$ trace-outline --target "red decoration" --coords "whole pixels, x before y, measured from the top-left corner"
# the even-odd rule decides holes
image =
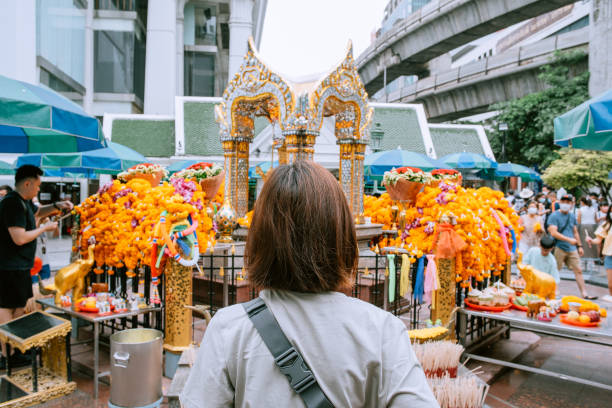
[[[209,168],[213,166],[213,164],[208,162],[199,162],[187,167],[187,169],[194,170],[201,170],[207,168]]]
[[[35,257],[34,264],[31,270],[30,271],[31,276],[35,276],[41,271],[43,264],[41,258],[37,257]]]
[[[394,170],[399,174],[407,173],[406,172],[407,170],[411,170],[414,173],[424,173],[422,172],[424,171],[419,168],[407,166],[404,166]]]

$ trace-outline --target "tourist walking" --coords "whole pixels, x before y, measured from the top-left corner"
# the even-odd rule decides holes
[[[303,358],[327,400],[335,407],[439,407],[412,349],[405,324],[387,311],[339,292],[351,286],[358,263],[358,252],[353,218],[340,185],[329,171],[311,161],[298,161],[274,169],[268,177],[256,202],[245,250],[245,264],[251,284],[262,289],[258,298],[272,314],[291,345]],[[276,364],[271,352],[259,333],[259,328],[268,335],[279,332],[268,325],[265,329],[253,324],[266,318],[268,312],[260,312],[261,302],[255,309],[250,309],[251,319],[241,303],[217,311],[207,328],[196,360],[180,398],[184,408],[223,407],[303,407],[304,394],[298,394]],[[313,384],[306,388],[315,395],[321,395]],[[303,374],[298,364],[293,371]]]
[[[524,228],[521,234],[521,238],[519,242],[519,250],[524,254],[526,254],[530,248],[539,246],[540,237],[543,235],[543,218],[538,213],[537,205],[535,201],[529,201],[526,214],[520,216],[520,221]]]
[[[596,216],[597,212],[596,208],[592,206],[592,201],[586,197],[582,196],[579,201],[580,205],[576,211],[576,215],[581,242],[586,242],[586,236],[593,237],[597,226]],[[584,248],[584,253],[583,258],[592,259],[598,258],[597,246],[588,246]]]
[[[567,195],[563,195],[560,200],[559,210],[554,212],[548,219],[548,233],[556,240],[554,254],[559,270],[565,265],[574,273],[575,279],[582,297],[586,299],[596,299],[596,296],[589,296],[587,292],[580,264],[580,258],[583,254],[583,248],[578,231],[576,220],[573,214],[570,213],[571,209],[572,198]]]

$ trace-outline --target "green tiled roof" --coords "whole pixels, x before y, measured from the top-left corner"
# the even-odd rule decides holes
[[[184,102],[184,122],[185,144],[185,155],[223,155],[223,150],[219,138],[219,125],[215,122],[214,107],[219,102]]]
[[[463,152],[462,151],[484,155],[484,151],[476,129],[459,127],[443,128],[434,127],[430,126],[430,132],[435,151],[438,157],[441,157],[452,153]]]
[[[160,157],[168,157],[174,155],[175,151],[175,143],[174,120],[147,120],[121,119],[117,118],[112,121],[112,141],[122,144],[137,151],[145,156]]]
[[[419,126],[417,112],[412,108],[395,108],[375,107],[371,128],[375,127],[378,122],[384,132],[384,136],[381,142],[381,150],[389,150],[396,149],[399,145],[404,150],[414,151],[419,153],[426,154],[426,150],[423,140],[423,136]]]

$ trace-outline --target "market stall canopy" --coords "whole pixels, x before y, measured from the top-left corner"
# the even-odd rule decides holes
[[[79,152],[103,148],[107,146],[99,122],[96,118],[89,115],[78,105],[52,90],[8,78],[0,75],[0,153],[42,153]]]
[[[460,170],[469,170],[482,169],[487,170],[496,169],[498,165],[496,162],[482,155],[474,153],[464,152],[459,153],[453,153],[442,157],[439,160],[452,168]]]
[[[275,169],[279,165],[278,161],[274,161],[273,165],[271,166],[271,162],[264,162],[254,166],[249,167],[248,176],[250,178],[261,178],[260,174],[258,174],[257,169],[258,168],[265,174],[267,174],[271,167]]]
[[[46,153],[42,154],[36,153],[22,155],[16,160],[15,167],[17,168],[22,165],[27,164],[35,165],[46,171],[55,170],[67,173],[82,174],[92,177],[98,174],[115,174],[125,170],[134,165],[148,161],[145,157],[139,153],[127,147],[117,143],[109,142],[109,147],[80,153]]]
[[[386,171],[406,166],[417,167],[424,171],[430,171],[434,169],[441,168],[447,169],[450,167],[439,160],[434,159],[422,154],[416,152],[404,150],[399,148],[391,150],[378,152],[366,156],[364,160],[364,174],[367,179],[376,179],[380,180]]]
[[[520,177],[524,181],[540,181],[540,174],[534,170],[522,165],[509,162],[505,163],[498,164],[498,166],[495,170],[495,177],[499,178],[514,177]]]
[[[597,97],[589,100],[560,116],[554,119],[554,143],[560,146],[570,147],[583,149],[612,151],[612,89]]]
[[[0,175],[11,175],[15,174],[15,172],[12,165],[3,161],[0,161]]]

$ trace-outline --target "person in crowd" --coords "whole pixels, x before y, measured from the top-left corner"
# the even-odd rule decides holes
[[[609,203],[606,201],[601,201],[599,204],[599,208],[596,214],[596,222],[598,226],[603,224],[606,220],[607,212],[609,208]]]
[[[556,260],[552,253],[552,251],[555,245],[555,240],[550,235],[546,234],[540,238],[538,247],[537,245],[529,249],[523,259],[523,263],[533,266],[537,270],[547,273],[554,278],[556,283],[559,284],[560,278]]]
[[[599,208],[599,194],[592,192],[588,194],[588,197],[591,203],[591,205],[594,209],[596,212]]]
[[[555,244],[554,255],[559,269],[565,265],[574,272],[575,279],[582,297],[586,299],[596,299],[597,297],[588,295],[582,272],[580,265],[580,257],[584,254],[582,245],[575,218],[571,211],[572,197],[565,195],[561,197],[559,210],[554,212],[549,218],[548,223],[548,233],[556,240]]]
[[[580,206],[576,211],[576,215],[580,237],[582,242],[585,242],[587,236],[593,237],[597,227],[596,216],[597,212],[593,206],[591,200],[584,196],[579,199]],[[593,259],[598,258],[597,246],[589,246],[584,249],[584,258]]]
[[[526,253],[530,248],[538,246],[544,228],[543,219],[538,213],[537,205],[535,201],[529,201],[526,214],[520,216],[520,221],[524,228],[521,234],[521,238],[519,242],[519,249],[522,253]]]
[[[557,198],[557,193],[553,191],[551,191],[548,195],[548,199],[550,203],[550,210],[549,214],[551,214],[559,209],[559,204],[560,204]]]
[[[542,191],[535,196],[535,201],[537,205],[538,211],[538,215],[543,216],[545,216],[546,212],[546,204],[547,200],[546,196]]]
[[[14,190],[8,185],[3,185],[1,186],[0,187],[0,201],[10,192]]]
[[[421,367],[412,350],[406,327],[399,319],[378,307],[341,293],[353,281],[358,261],[358,251],[353,217],[339,184],[329,171],[311,161],[299,161],[277,167],[269,175],[255,204],[253,221],[250,227],[245,250],[245,261],[250,283],[261,290],[259,296],[265,303],[289,341],[302,357],[328,400],[334,407],[438,407]],[[212,319],[206,331],[196,360],[180,396],[182,407],[189,408],[232,406],[274,407],[296,407],[305,405],[276,364],[274,358],[246,313],[243,305],[239,304],[220,309]]]
[[[534,194],[533,191],[528,188],[523,188],[519,194],[519,199],[515,200],[514,207],[515,211],[521,215],[525,214],[527,209],[527,202],[532,198]]]
[[[31,200],[38,195],[41,182],[42,170],[36,166],[24,165],[16,170],[15,179],[15,191],[9,192],[0,203],[0,325],[22,315],[28,299],[33,296],[30,269],[33,267],[36,249],[36,238],[45,231],[51,231],[57,227],[57,223],[53,222],[37,227],[36,218],[43,218],[65,209],[72,210],[72,204],[64,202],[59,202],[46,206],[36,207]],[[2,344],[3,353],[6,358],[5,344]],[[26,361],[16,361],[16,364],[27,362],[27,358]],[[2,365],[7,364],[3,358]]]
[[[515,194],[514,190],[510,189],[507,193],[506,199],[512,207],[513,204],[514,206],[515,197],[514,193]]]
[[[602,253],[604,256],[604,265],[607,275],[609,293],[601,298],[603,300],[612,303],[612,217],[610,209],[610,206],[608,206],[605,219],[603,224],[599,226],[595,232],[595,238],[587,237],[586,241],[589,246],[596,244],[602,246]]]

